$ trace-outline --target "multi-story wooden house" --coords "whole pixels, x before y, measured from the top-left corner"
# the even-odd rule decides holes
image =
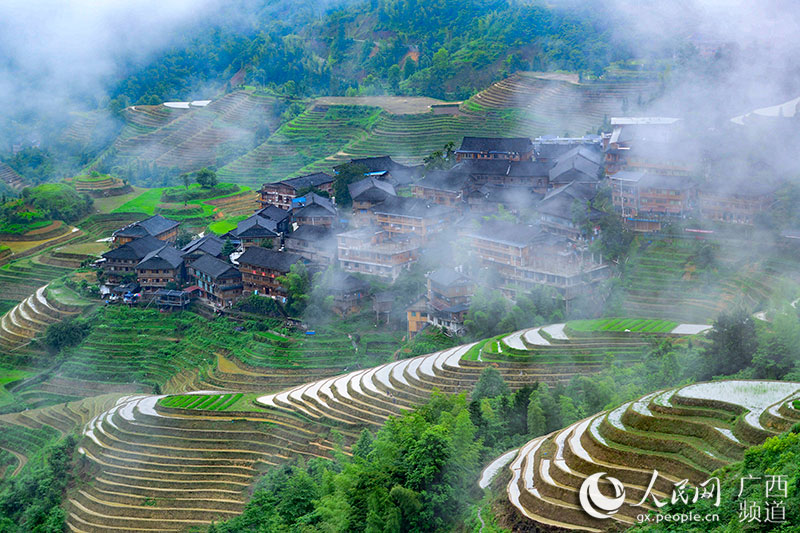
[[[281,243],[281,236],[288,232],[291,224],[291,212],[270,205],[258,211],[246,219],[237,223],[237,227],[223,236],[236,243],[240,243],[243,248],[247,248],[251,246],[263,246],[269,243],[277,249]]]
[[[362,280],[356,277],[341,271],[334,270],[323,278],[326,293],[333,297],[333,310],[337,313],[344,316],[354,313],[360,310],[363,303],[369,295],[369,284]]]
[[[187,264],[195,260],[204,255],[209,255],[214,257],[221,258],[224,245],[224,241],[219,237],[212,233],[208,233],[202,237],[196,238],[183,247],[180,251],[184,254],[184,259]]]
[[[147,254],[136,266],[137,280],[144,293],[154,293],[158,290],[167,288],[168,284],[180,285],[185,277],[185,268],[183,256],[179,250],[172,246],[165,243],[162,247]]]
[[[149,235],[147,236],[133,240],[102,254],[102,269],[107,282],[114,284],[119,283],[125,278],[133,278],[136,274],[136,265],[146,256],[150,253],[161,248],[167,243]]]
[[[341,269],[347,272],[373,275],[395,280],[402,271],[407,269],[418,259],[419,251],[419,245],[410,238],[391,238],[390,234],[382,229],[369,226],[338,234],[338,259]]]
[[[431,236],[444,230],[457,216],[457,210],[442,205],[432,204],[418,198],[392,197],[378,204],[371,209],[373,216],[373,223],[389,233],[390,237],[404,236],[415,237],[425,240]]]
[[[541,136],[534,139],[534,155],[537,162],[554,164],[561,156],[577,147],[584,147],[595,148],[602,153],[602,136],[590,134],[582,137],[562,137],[550,135]]]
[[[531,160],[533,155],[533,144],[530,138],[497,138],[475,137],[464,137],[458,150],[454,151],[458,162],[464,159],[497,159],[519,161],[524,161]]]
[[[349,164],[361,166],[365,168],[365,177],[369,177],[390,183],[396,187],[403,187],[407,186],[420,177],[423,171],[423,165],[411,166],[407,166],[395,161],[389,156],[379,156],[377,157],[372,157],[351,159]],[[333,168],[338,171],[342,165]]]
[[[778,185],[758,180],[742,180],[735,182],[724,182],[720,181],[705,183],[697,188],[697,204],[700,216],[704,219],[734,224],[753,225],[758,215],[769,210],[776,201],[775,196]]]
[[[610,177],[612,189],[612,203],[626,223],[636,231],[659,231],[664,220],[673,217],[685,218],[695,206],[696,186],[689,177],[677,175],[672,176],[636,171],[620,171]]]
[[[326,226],[313,226],[305,225],[300,227],[285,238],[284,245],[286,251],[302,256],[310,262],[309,267],[316,270],[321,270],[334,263],[336,259],[337,241],[335,233]]]
[[[692,147],[682,141],[681,123],[679,118],[661,117],[619,117],[611,119],[612,133],[605,140],[605,161],[606,173],[610,176],[622,170],[639,171],[647,171],[663,175],[686,175],[690,173],[692,166],[690,162],[693,158],[690,154]]]
[[[229,307],[241,296],[243,288],[242,276],[238,268],[211,255],[203,254],[188,265],[188,271],[194,282],[200,288],[201,296],[215,305],[223,307]]]
[[[561,187],[572,183],[576,183],[596,185],[604,176],[603,162],[604,164],[604,155],[597,149],[584,146],[578,146],[559,156],[555,165],[549,170],[549,184],[553,187]]]
[[[331,197],[333,194],[333,189],[334,177],[324,173],[317,173],[288,179],[277,182],[263,184],[261,190],[261,204],[264,208],[269,205],[274,206],[287,211],[291,209],[293,200],[307,192],[320,191],[327,192]]]
[[[293,264],[308,262],[302,257],[292,253],[276,251],[255,246],[247,247],[243,254],[237,258],[242,278],[244,293],[253,293],[274,298],[282,302],[286,302],[286,291],[277,279],[289,273]]]
[[[348,190],[352,200],[352,206],[353,216],[355,221],[361,223],[367,222],[371,217],[370,209],[374,206],[384,201],[388,198],[397,196],[394,186],[389,183],[373,178],[366,178],[348,185]]]
[[[465,333],[464,321],[475,289],[475,282],[467,276],[453,269],[443,268],[429,273],[427,277],[427,318],[428,322],[443,329],[448,332],[455,335],[461,335]]]
[[[609,269],[600,255],[592,253],[584,246],[578,246],[565,238],[545,231],[541,226],[527,226],[499,221],[490,221],[475,229],[467,229],[462,233],[469,239],[472,252],[483,266],[494,271],[501,281],[501,290],[510,297],[514,298],[536,287],[546,286],[554,289],[566,303],[568,309],[576,297],[590,294],[596,286],[597,282],[609,276]]]
[[[447,170],[440,170],[428,171],[423,179],[412,186],[412,193],[415,198],[421,199],[429,203],[436,204],[459,209],[463,208],[468,194],[473,185],[469,173],[457,168]]]
[[[592,238],[596,233],[596,228],[582,228],[580,222],[584,220],[595,224],[602,218],[602,213],[589,204],[597,195],[595,185],[574,182],[553,190],[545,196],[536,208],[539,214],[542,227],[552,233],[564,236],[574,241],[581,241]]]
[[[332,227],[338,222],[338,216],[337,209],[329,199],[313,193],[308,193],[305,196],[295,199],[292,210],[292,220],[295,225],[300,226],[306,225]]]
[[[116,231],[112,235],[112,241],[114,245],[121,245],[143,237],[150,236],[166,242],[174,243],[177,237],[178,232],[179,222],[170,220],[160,215],[155,215],[144,220],[130,224]]]

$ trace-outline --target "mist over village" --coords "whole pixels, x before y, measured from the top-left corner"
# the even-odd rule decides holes
[[[0,533],[267,533],[800,532],[800,170],[800,17],[793,3],[704,0],[636,1],[275,0],[67,2],[11,0],[0,5]]]

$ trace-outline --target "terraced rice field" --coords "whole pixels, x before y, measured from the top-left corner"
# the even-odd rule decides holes
[[[567,327],[571,330],[577,332],[600,332],[604,331],[619,332],[660,333],[668,333],[678,326],[678,323],[670,321],[660,320],[628,318],[606,318],[608,319],[586,320],[579,320],[568,322]]]
[[[556,324],[519,331],[508,335],[502,335],[475,344],[463,357],[467,360],[479,362],[506,363],[523,367],[529,364],[537,364],[550,369],[556,381],[566,381],[576,372],[586,373],[599,370],[611,362],[634,363],[640,361],[648,347],[651,337],[670,336],[679,338],[687,333],[673,333],[677,323],[658,320],[637,319],[605,319],[594,321],[575,321],[565,324]]]
[[[629,261],[623,280],[625,286],[620,314],[628,316],[644,316],[676,321],[711,323],[721,311],[740,305],[751,310],[758,309],[785,289],[788,281],[796,276],[796,266],[777,264],[775,260],[764,261],[757,257],[743,257],[735,250],[721,248],[717,250],[717,264],[712,268],[701,268],[696,265],[695,252],[691,241],[677,241],[671,244],[656,243],[639,252],[637,256]]]
[[[559,431],[534,439],[517,450],[508,468],[512,477],[505,488],[508,501],[517,513],[517,521],[523,527],[559,528],[563,530],[599,532],[615,527],[626,527],[635,523],[636,516],[654,508],[650,499],[643,507],[637,505],[643,498],[655,468],[659,473],[652,494],[660,500],[669,500],[675,483],[685,478],[695,486],[709,478],[713,471],[742,458],[745,450],[750,446],[762,443],[766,438],[789,428],[800,419],[800,413],[789,408],[786,399],[800,394],[800,383],[772,382],[724,381],[691,385],[681,388],[657,392],[578,422]],[[594,518],[582,510],[578,497],[579,489],[586,478],[601,471],[625,484],[624,500],[615,514],[599,512],[609,518]]]
[[[183,409],[193,409],[215,411],[223,411],[231,407],[243,397],[242,393],[234,394],[195,394],[177,395],[169,396],[160,400],[159,405],[165,407],[169,407]]]
[[[486,363],[465,359],[465,355],[477,345],[469,344],[430,354],[326,377],[269,394],[245,395],[237,401],[233,392],[204,392],[166,396],[140,396],[128,398],[87,424],[81,449],[98,481],[70,498],[68,525],[71,531],[110,531],[119,530],[177,531],[237,515],[243,508],[248,490],[257,477],[259,464],[279,464],[293,457],[329,456],[333,447],[326,435],[335,427],[347,446],[353,443],[362,427],[378,428],[391,416],[424,403],[434,389],[449,393],[468,391],[477,381]],[[503,362],[495,364],[513,389],[535,381],[568,380],[570,373],[558,374],[550,364],[517,364]],[[563,336],[563,323],[544,328],[551,340]],[[231,362],[223,358],[217,364],[222,369]],[[235,411],[225,405],[238,401]],[[252,404],[243,401],[247,398],[256,398]],[[217,390],[237,390],[221,386]]]
[[[337,162],[331,158],[350,142],[365,137],[382,114],[379,108],[356,106],[312,106],[299,116],[284,124],[265,142],[243,156],[231,162],[218,172],[220,179],[253,185],[259,185],[266,181],[276,181],[296,174],[320,171],[330,171]]]
[[[72,179],[71,182],[75,187],[78,192],[84,192],[89,194],[94,197],[100,197],[117,196],[122,195],[132,190],[130,186],[125,184],[122,179],[107,175],[102,175],[98,177],[80,176]]]
[[[61,141],[68,144],[76,145],[83,147],[87,145],[91,142],[93,133],[101,121],[112,119],[99,110],[93,112],[70,112],[71,121],[69,126],[65,129],[61,136]]]
[[[0,180],[13,189],[18,190],[22,189],[25,185],[23,178],[7,164],[0,162]]]
[[[346,370],[383,363],[391,357],[399,336],[376,333],[363,335],[356,349],[353,342],[347,335],[334,333],[311,336],[296,334],[285,336],[269,332],[235,331],[237,323],[226,320],[210,321],[192,313],[164,315],[153,309],[132,309],[111,306],[98,311],[97,324],[81,343],[64,351],[61,364],[42,377],[18,387],[14,393],[28,405],[41,406],[99,394],[152,392],[157,387],[170,392],[182,392],[200,390],[231,390],[239,392],[265,392],[340,373]],[[16,324],[18,311],[13,311],[9,320],[9,330]],[[24,303],[39,303],[33,297]]]
[[[266,124],[270,130],[278,126],[272,111],[275,100],[271,97],[260,96],[248,91],[236,91],[214,101],[207,106],[185,110],[174,109],[163,106],[134,106],[126,110],[125,114],[128,124],[105,157],[114,157],[116,164],[125,165],[138,162],[152,163],[163,168],[177,168],[183,171],[191,171],[207,166],[219,166],[219,162],[231,157],[231,153],[250,143],[257,129]]]
[[[30,409],[23,412],[0,415],[0,464],[5,463],[9,465],[4,474],[16,474],[26,462],[44,446],[55,439],[78,430],[100,413],[110,409],[118,399],[120,395],[103,395],[82,400],[42,408]]]
[[[21,301],[33,293],[43,285],[58,277],[62,276],[72,269],[68,268],[41,263],[40,256],[35,257],[20,259],[0,267],[0,293],[5,300]]]
[[[489,111],[516,108],[525,110],[530,128],[558,135],[568,131],[571,135],[582,135],[588,132],[595,132],[606,117],[628,114],[622,109],[631,108],[639,101],[647,101],[657,88],[657,80],[614,81],[578,83],[577,77],[547,76],[532,72],[520,72],[487,88],[463,103],[461,108],[464,113],[484,114]]]
[[[49,324],[72,317],[77,316],[91,307],[91,303],[83,299],[66,287],[53,285],[39,287],[36,291],[0,317],[0,347],[7,353],[14,352],[27,345],[36,337],[42,334]]]

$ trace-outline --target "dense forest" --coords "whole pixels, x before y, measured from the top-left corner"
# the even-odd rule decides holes
[[[347,3],[322,15],[293,6],[294,19],[274,18],[276,2],[268,2],[257,8],[250,7],[244,28],[237,17],[235,27],[222,23],[199,29],[182,43],[149,64],[131,72],[110,94],[110,106],[115,109],[138,103],[159,103],[167,99],[189,99],[200,83],[223,83],[243,70],[243,82],[291,96],[329,94],[409,94],[448,98],[465,98],[488,83],[517,70],[570,70],[599,76],[610,62],[630,58],[631,52],[613,41],[601,18],[583,10],[549,7],[542,3],[522,4],[505,0],[482,2],[384,0]]]

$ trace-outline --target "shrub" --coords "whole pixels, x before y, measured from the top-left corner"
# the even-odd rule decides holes
[[[58,351],[65,347],[77,345],[88,335],[91,330],[91,325],[88,321],[81,319],[69,319],[64,321],[54,323],[48,326],[45,335],[45,343],[56,351]]]

